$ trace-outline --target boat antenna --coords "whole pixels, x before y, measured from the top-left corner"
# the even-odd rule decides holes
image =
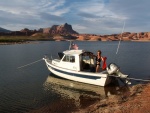
[[[71,49],[71,45],[72,41],[70,39],[69,51]]]
[[[116,56],[117,55],[120,47],[121,39],[124,31],[125,25],[125,20],[123,26],[120,39],[118,45],[116,52]]]

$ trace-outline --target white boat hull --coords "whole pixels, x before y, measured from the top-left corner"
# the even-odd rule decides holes
[[[109,84],[110,82],[111,84],[111,79],[112,81],[111,77],[109,77],[107,72],[105,71],[98,73],[88,72],[78,71],[70,70],[59,67],[52,64],[50,60],[44,58],[45,61],[48,68],[50,72],[60,77],[71,80],[84,83],[96,85],[101,86],[105,86]]]

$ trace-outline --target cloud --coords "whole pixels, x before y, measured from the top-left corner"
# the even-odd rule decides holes
[[[65,8],[59,8],[66,2],[63,0],[57,0],[59,1],[51,0],[49,3],[48,0],[27,0],[23,1],[17,0],[12,0],[11,3],[7,0],[2,0],[2,2],[0,2],[1,7],[0,8],[1,16],[0,14],[1,23],[0,21],[0,26],[4,26],[4,28],[6,28],[10,29],[9,26],[15,24],[14,25],[13,29],[12,26],[11,27],[12,30],[19,30],[21,25],[22,25],[22,28],[24,28],[24,26],[28,26],[30,28],[34,26],[40,25],[40,22],[43,27],[43,24],[47,25],[48,21],[59,21],[62,22],[61,20],[63,20],[63,17],[61,17],[64,13],[68,12],[69,9]],[[17,27],[18,24],[18,29]],[[48,22],[50,23],[52,22]]]
[[[60,16],[54,15],[47,13],[43,12],[39,14],[41,18],[42,19],[50,21],[63,21],[63,18]]]
[[[84,12],[82,12],[78,13],[79,16],[87,18],[96,18],[97,16],[93,14]]]
[[[135,32],[148,31],[150,24],[148,21],[150,18],[149,8],[148,4],[150,4],[150,1],[144,0],[143,1],[139,0],[130,0],[132,1],[128,0],[124,1],[122,0],[120,1],[116,0],[112,1],[114,2],[110,1],[110,4],[107,6],[109,6],[109,10],[113,10],[111,11],[115,12],[119,15],[122,15],[127,18],[125,19],[126,23],[126,30],[128,31]]]
[[[104,31],[105,33],[110,31],[110,29],[109,28],[117,27],[121,28],[117,25],[120,24],[120,20],[122,22],[123,20],[127,18],[127,17],[117,14],[114,12],[110,10],[106,7],[106,3],[108,3],[108,1],[98,0],[90,0],[88,1],[79,3],[75,3],[72,7],[72,9],[76,10],[75,16],[74,17],[79,19],[76,20],[80,23],[80,27],[79,26],[77,27],[78,24],[77,23],[75,28],[81,32],[82,33],[87,33],[85,32],[92,33],[98,33],[102,34]],[[114,32],[114,30],[111,30],[112,31],[110,32]],[[85,28],[83,29],[79,29],[81,28]],[[116,25],[118,26],[115,26]],[[105,30],[106,29],[108,30]]]
[[[86,31],[98,33],[109,33],[107,34],[116,33],[120,33],[121,30],[123,25],[124,21],[126,22],[125,31],[134,32],[148,31],[149,27],[149,23],[148,20],[150,19],[150,15],[148,5],[150,2],[146,0],[141,1],[139,0],[131,0],[133,1],[127,0],[116,0],[106,1],[98,0],[100,1],[93,0],[89,1],[83,3],[85,4],[77,4],[73,7],[77,7],[78,11],[76,16],[80,16],[78,20],[82,21],[80,25],[84,26],[84,25],[88,24],[89,28],[94,28],[95,25],[96,26],[95,29],[89,30],[80,30],[80,32],[86,32]],[[99,31],[97,30],[98,28],[99,30]]]
[[[84,14],[83,17],[84,15],[86,19],[88,16],[86,15],[85,14],[88,14],[90,18],[91,17],[98,18],[104,17],[102,18],[110,18],[114,19],[112,18],[119,19],[124,19],[124,18],[123,16],[116,13],[112,11],[107,8],[104,1],[102,0],[101,0],[94,2],[91,0],[91,2],[87,1],[83,6],[83,4],[79,4],[76,6],[74,7],[78,7],[79,14],[81,17],[81,14]]]
[[[90,33],[103,34],[120,33],[121,30],[123,25],[124,21],[126,22],[125,31],[136,32],[144,31],[148,31],[150,28],[150,21],[149,23],[150,18],[149,7],[150,1],[146,0],[111,0],[56,0],[22,0],[10,0],[1,0],[0,5],[0,14],[1,12],[0,19],[0,27],[6,28],[12,30],[20,30],[21,26],[22,28],[26,27],[35,29],[33,28],[49,27],[55,24],[59,25],[60,24],[68,23],[71,24],[74,29],[75,30],[80,33]]]
[[[47,0],[41,0],[41,1],[36,8],[38,10],[41,12],[47,12],[52,14],[53,15],[59,16],[63,15],[63,14],[68,12],[70,10],[68,8],[64,7],[64,5],[66,1],[64,0],[56,0],[58,1],[54,0],[49,1]]]

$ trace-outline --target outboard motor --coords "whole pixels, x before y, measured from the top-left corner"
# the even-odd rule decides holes
[[[126,83],[131,84],[128,79],[127,80],[128,75],[126,75],[120,72],[119,68],[116,64],[112,63],[111,64],[110,63],[106,69],[109,75],[114,75],[115,78],[115,76],[123,79],[126,79]]]

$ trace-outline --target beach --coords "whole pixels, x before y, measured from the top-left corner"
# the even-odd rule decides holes
[[[146,84],[140,84],[129,87],[129,92],[127,92],[119,96],[114,95],[110,96],[107,98],[101,101],[98,101],[92,105],[84,109],[81,109],[75,112],[76,113],[149,113],[150,109],[149,104],[150,106],[150,90],[149,92],[150,87],[150,83]]]

